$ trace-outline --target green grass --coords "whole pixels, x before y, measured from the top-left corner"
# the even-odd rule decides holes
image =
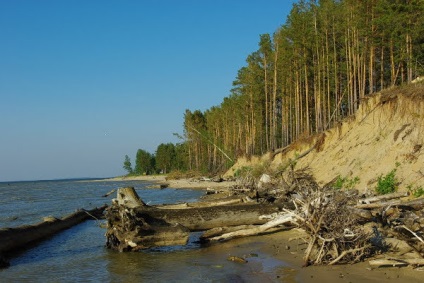
[[[395,168],[386,175],[384,176],[380,176],[377,183],[376,192],[381,195],[387,194],[391,193],[396,192],[398,180],[397,181],[396,174],[397,168]]]

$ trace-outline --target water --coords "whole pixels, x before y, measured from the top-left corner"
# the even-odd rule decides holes
[[[249,238],[203,247],[197,243],[198,233],[192,233],[189,244],[185,246],[158,248],[135,253],[121,253],[109,250],[104,247],[105,243],[104,230],[97,221],[87,221],[62,232],[28,250],[17,255],[10,260],[11,267],[7,269],[0,269],[0,282],[272,282],[276,279],[274,271],[285,264],[260,252],[261,242]],[[74,212],[78,208],[90,209],[110,202],[110,198],[100,197],[113,189],[132,185],[144,201],[151,204],[172,203],[187,201],[196,201],[204,192],[197,190],[179,190],[170,188],[161,190],[148,188],[149,183],[141,181],[112,182],[108,181],[61,180],[55,181],[0,183],[0,227],[10,227],[39,222],[45,216],[50,215],[58,217]],[[227,261],[228,255],[243,255],[255,254],[246,265]]]

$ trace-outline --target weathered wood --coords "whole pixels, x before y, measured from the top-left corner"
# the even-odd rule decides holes
[[[208,239],[210,242],[227,240],[239,237],[258,235],[266,232],[270,229],[284,224],[296,224],[297,218],[291,213],[281,215],[274,219],[262,225],[250,228],[240,230],[223,234],[218,236],[212,237]],[[205,237],[202,238],[205,239]]]
[[[415,210],[420,210],[424,208],[424,198],[419,198],[421,199],[418,199],[407,201],[393,200],[395,201],[382,202],[366,204],[359,204],[355,206],[356,208],[365,209],[375,209],[382,208],[388,206],[394,206],[408,208]]]
[[[415,258],[413,259],[378,259],[369,261],[369,264],[373,267],[398,267],[411,265],[418,266],[424,266],[424,259],[420,258]]]
[[[117,204],[122,205],[126,207],[131,208],[142,206],[146,206],[146,205],[139,197],[134,188],[135,187],[127,187],[125,188],[119,188],[117,194],[117,199],[114,199],[113,202],[117,202]]]
[[[201,231],[217,227],[234,226],[255,224],[256,225],[267,223],[267,220],[258,218],[262,215],[268,215],[279,211],[279,206],[253,203],[248,204],[230,205],[207,207],[181,209],[160,209],[147,206],[134,208],[134,212],[138,217],[146,219],[161,219],[171,224],[179,223],[192,231]]]
[[[368,204],[376,202],[385,201],[393,199],[397,199],[399,198],[406,197],[410,194],[407,192],[394,192],[396,193],[392,193],[383,195],[375,196],[363,199],[359,199],[358,202],[358,204]]]
[[[221,199],[214,201],[197,202],[189,203],[175,204],[165,205],[161,205],[151,206],[153,207],[161,209],[184,209],[195,208],[210,207],[219,206],[232,205],[239,204],[243,202],[243,199],[239,197],[231,197],[227,198]]]
[[[103,213],[103,212],[107,206],[105,204],[104,206],[90,210],[80,210],[60,219],[52,218],[40,223],[33,225],[26,225],[14,228],[4,228],[0,229],[0,254],[14,251],[24,249],[32,243],[39,241],[55,234],[65,229],[69,228],[86,220]]]
[[[106,218],[108,222],[108,228],[106,234],[106,247],[120,251],[136,251],[141,249],[159,246],[179,245],[183,245],[187,243],[189,235],[189,230],[181,225],[168,223],[160,219],[149,218],[145,219],[136,215],[133,209],[115,203],[106,210]]]
[[[146,248],[158,246],[177,245],[185,244],[188,239],[189,231],[202,231],[216,227],[263,224],[268,221],[259,217],[262,215],[268,215],[279,211],[278,206],[272,205],[263,205],[255,203],[245,204],[234,204],[234,200],[231,200],[232,205],[205,206],[202,203],[201,207],[188,207],[185,204],[182,209],[170,208],[162,208],[145,205],[132,188],[118,189],[118,196],[121,200],[114,201],[112,206],[107,209],[106,213],[106,217],[108,221],[108,229],[106,234],[107,242],[107,247],[121,251],[133,251]],[[225,204],[230,203],[226,200]],[[217,202],[219,205],[223,202]]]

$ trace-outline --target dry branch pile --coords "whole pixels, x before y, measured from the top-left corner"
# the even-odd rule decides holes
[[[258,182],[259,186],[253,189],[250,180],[249,185],[250,190],[248,194],[257,196],[257,201],[271,201],[282,204],[286,207],[290,207],[289,203],[293,204],[291,210],[285,209],[281,215],[286,214],[295,215],[296,221],[291,222],[304,229],[309,236],[308,245],[304,257],[304,265],[319,264],[353,263],[396,248],[387,244],[385,239],[396,237],[398,240],[394,243],[399,244],[399,240],[404,241],[408,244],[415,258],[407,261],[417,264],[424,254],[423,230],[424,226],[424,199],[409,200],[407,193],[397,193],[381,196],[364,198],[355,190],[335,190],[331,183],[322,188],[319,187],[311,175],[305,170],[294,171],[290,170],[280,176],[265,184]],[[405,265],[404,258],[401,263]],[[239,193],[240,189],[234,192]]]

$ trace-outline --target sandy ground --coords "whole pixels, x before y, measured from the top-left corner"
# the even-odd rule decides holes
[[[233,240],[228,243],[234,243],[235,246],[239,247],[240,252],[239,256],[243,256],[246,251],[246,245],[252,247],[259,246],[260,251],[270,255],[274,258],[288,264],[282,266],[270,272],[265,265],[262,272],[268,273],[271,282],[370,282],[423,282],[424,268],[417,268],[407,267],[397,268],[393,267],[379,268],[370,268],[368,261],[350,265],[320,266],[316,266],[302,267],[302,258],[307,245],[303,239],[304,235],[302,231],[297,229],[290,230],[276,233]],[[165,176],[158,175],[154,176],[118,177],[105,180],[110,181],[118,181],[139,180],[153,182],[160,184],[167,184],[172,188],[192,188],[203,189],[209,188],[225,190],[235,183],[233,182],[223,182],[219,183],[206,181],[194,181],[186,179],[178,180],[166,180]],[[225,193],[205,196],[204,199],[222,197],[228,195]],[[223,254],[225,254],[225,248],[223,248]]]

